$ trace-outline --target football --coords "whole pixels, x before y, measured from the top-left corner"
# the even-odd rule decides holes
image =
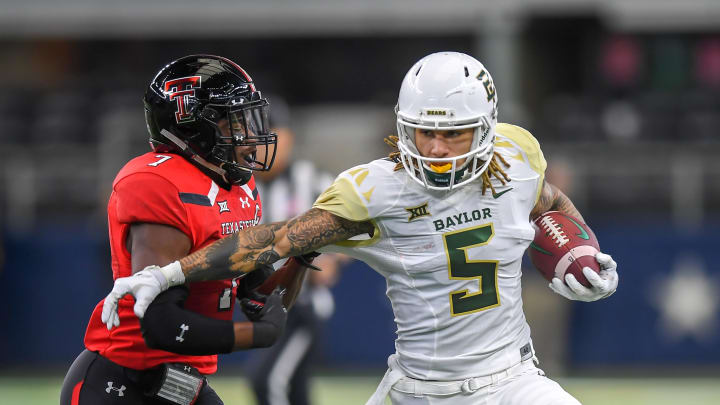
[[[295,301],[296,297],[300,290],[301,285],[305,279],[308,267],[304,266],[297,258],[291,257],[278,269],[269,276],[256,290],[259,294],[270,295],[276,287],[280,286],[294,292],[286,293],[283,297],[283,303],[286,308],[290,308]]]
[[[589,267],[599,273],[600,269],[594,255],[600,251],[599,244],[592,230],[585,224],[579,220],[563,213],[556,211],[549,211],[532,221],[535,228],[535,237],[529,248],[529,255],[534,266],[549,281],[556,276],[565,282],[565,274],[570,273],[583,285],[587,287],[592,287],[581,270],[585,267]]]
[[[300,268],[296,266],[283,265],[282,267],[278,269],[269,276],[256,290],[258,292],[265,295],[271,294],[275,288],[279,286],[287,288],[292,285],[294,279],[295,279]]]

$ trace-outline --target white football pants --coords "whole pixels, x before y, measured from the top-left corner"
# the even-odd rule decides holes
[[[390,397],[393,405],[572,405],[580,405],[580,402],[564,390],[559,384],[545,376],[543,371],[536,367],[533,361],[529,359],[503,372],[481,378],[471,384],[460,382],[432,382],[417,380],[406,377],[395,383],[390,391]]]

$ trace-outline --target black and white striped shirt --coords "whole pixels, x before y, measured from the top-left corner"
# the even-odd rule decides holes
[[[268,223],[286,220],[310,209],[316,199],[334,180],[333,176],[324,171],[317,169],[312,162],[305,160],[298,160],[291,163],[287,169],[268,183],[264,183],[256,176],[256,181],[263,203],[263,210],[262,223]]]

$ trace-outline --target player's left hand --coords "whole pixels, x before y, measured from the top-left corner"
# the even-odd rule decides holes
[[[166,290],[171,286],[184,283],[184,278],[178,262],[174,262],[169,265],[162,267],[152,265],[128,277],[124,277],[116,279],[112,290],[105,299],[101,316],[102,322],[106,324],[108,330],[120,325],[119,316],[117,310],[118,303],[125,295],[130,294],[134,296],[136,300],[134,307],[134,313],[139,318],[143,318],[145,312],[147,308],[157,295]]]
[[[265,282],[276,270],[270,265],[265,265],[261,264],[254,270],[245,274],[238,282],[237,293],[236,295],[238,300],[247,297],[254,299],[253,291]]]
[[[598,273],[587,267],[583,268],[583,273],[592,286],[589,288],[584,286],[571,274],[566,274],[565,279],[565,283],[556,276],[548,286],[556,293],[568,299],[573,300],[588,302],[594,301],[608,297],[616,291],[618,284],[617,264],[610,255],[602,253],[597,253],[595,257],[602,270]]]

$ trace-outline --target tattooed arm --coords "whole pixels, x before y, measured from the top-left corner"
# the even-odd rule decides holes
[[[367,233],[372,235],[374,228],[371,222],[356,222],[345,219],[323,210],[314,208],[290,220],[249,228],[222,239],[180,260],[180,264],[186,281],[216,280],[236,277],[238,273],[252,271],[261,264],[270,264],[284,257],[295,256],[310,252],[331,244],[345,240],[357,235]]]
[[[543,184],[541,192],[537,202],[530,215],[531,220],[536,218],[547,211],[559,211],[585,222],[582,216],[568,197],[559,189],[555,186],[543,180]]]
[[[157,295],[172,286],[194,281],[227,279],[253,270],[264,264],[268,265],[284,257],[295,256],[314,251],[324,246],[345,240],[364,233],[372,234],[375,228],[371,222],[356,222],[344,219],[324,210],[312,209],[288,221],[253,227],[222,239],[182,259],[162,267],[156,266],[149,266],[131,276],[116,279],[112,290],[104,300],[101,321],[106,324],[109,330],[119,325],[120,321],[117,310],[118,302],[128,293],[135,297],[134,311],[137,317],[142,319],[148,307]]]

